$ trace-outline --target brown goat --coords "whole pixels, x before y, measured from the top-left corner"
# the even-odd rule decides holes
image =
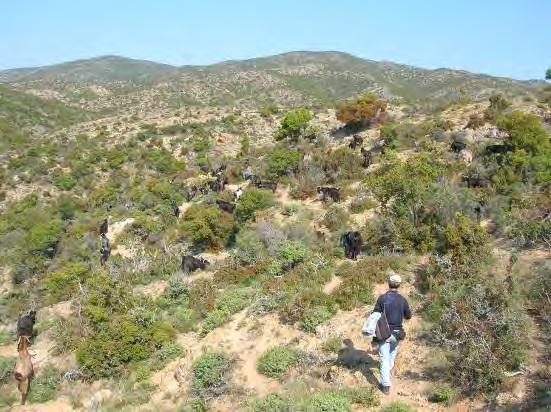
[[[30,338],[26,336],[20,336],[18,342],[18,356],[13,370],[14,377],[18,382],[18,389],[21,394],[21,404],[24,405],[26,401],[26,398],[30,388],[30,383],[33,376],[34,372],[31,356],[28,350],[30,343]]]

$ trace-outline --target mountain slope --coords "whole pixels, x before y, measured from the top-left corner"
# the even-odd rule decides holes
[[[77,123],[91,118],[92,114],[67,106],[60,102],[55,100],[45,100],[30,94],[11,89],[3,85],[0,85],[0,149],[5,150],[4,143],[11,141],[15,138],[23,138],[27,132],[35,132],[40,133]]]
[[[101,56],[96,58],[79,60],[53,65],[34,68],[11,69],[0,72],[0,82],[10,83],[43,82],[104,83],[114,81],[148,81],[159,78],[166,74],[174,72],[177,68],[169,65],[142,60],[138,60],[115,56]]]
[[[467,97],[478,101],[497,91],[513,96],[532,95],[535,83],[471,73],[466,71],[446,69],[430,70],[388,62],[379,62],[363,59],[342,52],[291,52],[278,55],[238,61],[228,61],[208,66],[188,66],[176,67],[157,63],[114,56],[107,56],[32,69],[15,69],[0,72],[0,82],[13,83],[19,88],[54,90],[62,94],[66,102],[73,104],[81,103],[84,89],[101,85],[103,96],[97,96],[94,108],[130,106],[135,107],[145,101],[155,102],[154,106],[178,107],[184,105],[236,105],[253,106],[272,103],[283,105],[308,104],[330,105],[339,100],[352,97],[368,90],[411,103],[433,103],[447,102]]]

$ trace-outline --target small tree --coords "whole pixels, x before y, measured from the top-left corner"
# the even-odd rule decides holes
[[[305,129],[312,118],[311,112],[307,109],[303,107],[301,107],[288,112],[282,120],[280,127],[276,133],[276,140],[282,140],[286,138],[296,141]]]
[[[545,76],[546,80],[551,80],[551,67],[547,69],[546,74]]]
[[[270,175],[274,177],[280,176],[284,176],[294,171],[298,168],[301,156],[298,151],[281,149],[282,150],[276,150],[268,154],[266,159],[268,167],[268,171]]]
[[[514,111],[510,114],[499,119],[497,123],[498,127],[508,133],[510,142],[515,149],[522,149],[533,155],[549,150],[549,136],[542,125],[537,116],[519,111]]]
[[[386,100],[380,98],[372,93],[366,93],[356,99],[340,103],[337,107],[337,111],[336,116],[338,120],[344,123],[348,126],[359,127],[363,127],[368,126],[372,123],[380,119],[383,113],[385,113],[388,104]]]

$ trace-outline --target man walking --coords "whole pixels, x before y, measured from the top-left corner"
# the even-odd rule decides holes
[[[403,296],[398,293],[398,289],[402,281],[401,277],[397,274],[391,273],[388,280],[389,290],[378,298],[374,308],[374,312],[385,313],[391,333],[390,337],[383,341],[374,338],[374,342],[378,345],[380,360],[380,369],[381,381],[379,387],[382,392],[386,394],[390,393],[390,376],[398,351],[398,343],[405,338],[405,332],[402,324],[404,319],[411,319],[411,313],[408,302]]]

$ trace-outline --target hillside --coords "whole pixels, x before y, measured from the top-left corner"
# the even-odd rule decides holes
[[[3,72],[0,99],[0,407],[12,411],[245,411],[249,412],[511,410],[545,411],[550,402],[551,327],[548,306],[551,252],[551,107],[548,95],[533,93],[535,84],[444,69],[429,70],[359,59],[343,53],[297,53],[198,67],[174,67],[110,56],[42,68]],[[405,325],[407,336],[400,344],[389,395],[379,392],[379,356],[360,329],[393,271],[403,276],[399,292],[408,299],[414,315]],[[12,371],[17,354],[16,321],[33,308],[38,313],[29,351],[35,372],[26,406],[22,406]],[[346,231],[361,237],[356,261],[340,242]],[[343,98],[355,97],[346,105],[333,105]],[[378,93],[356,97],[367,89]]]
[[[279,55],[242,61],[229,61],[207,66],[190,66],[178,67],[114,56],[107,56],[39,68],[7,70],[0,72],[0,82],[9,83],[22,90],[33,90],[38,93],[55,93],[59,99],[71,104],[99,108],[138,108],[157,106],[175,108],[191,104],[215,106],[235,105],[250,107],[274,103],[282,105],[315,104],[326,106],[369,90],[378,92],[387,97],[411,103],[436,105],[467,98],[482,100],[498,89],[512,97],[531,96],[537,84],[448,69],[429,70],[387,62],[376,62],[337,52],[292,52]]]

